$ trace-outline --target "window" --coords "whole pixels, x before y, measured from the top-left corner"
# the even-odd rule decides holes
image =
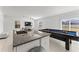
[[[66,19],[62,20],[62,30],[66,30],[75,31],[79,32],[79,19],[73,18],[75,19]]]

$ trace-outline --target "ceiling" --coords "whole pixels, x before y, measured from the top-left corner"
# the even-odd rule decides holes
[[[13,16],[26,16],[39,17],[43,17],[52,16],[64,13],[72,11],[77,10],[79,9],[79,6],[3,6],[2,8],[3,14]]]

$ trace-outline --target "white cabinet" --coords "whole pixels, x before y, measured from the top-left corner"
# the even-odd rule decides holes
[[[46,51],[48,52],[49,50],[49,36],[48,36],[41,38],[41,45],[45,50]]]
[[[14,47],[14,53],[15,51],[18,52],[27,52],[32,48],[33,48],[37,46],[39,46],[39,40],[34,40],[36,41],[33,41],[29,43],[24,44],[16,47]]]

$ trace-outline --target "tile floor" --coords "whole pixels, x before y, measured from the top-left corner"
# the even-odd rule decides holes
[[[71,47],[70,45],[70,50],[69,51],[65,50],[65,43],[62,41],[52,38],[50,38],[50,52],[79,52],[79,42],[73,41],[72,42]]]

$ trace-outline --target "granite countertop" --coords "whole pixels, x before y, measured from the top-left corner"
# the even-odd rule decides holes
[[[22,35],[23,34],[19,34],[18,36],[15,37],[17,37],[20,35],[21,36],[25,36],[22,38],[20,37],[20,39],[15,39],[15,38],[14,36],[13,43],[13,47],[19,46],[23,44],[25,44],[31,42],[35,40],[39,40],[38,39],[51,35],[49,33],[41,32],[40,31],[36,33],[32,33],[34,34],[30,36],[31,35],[26,34]]]

